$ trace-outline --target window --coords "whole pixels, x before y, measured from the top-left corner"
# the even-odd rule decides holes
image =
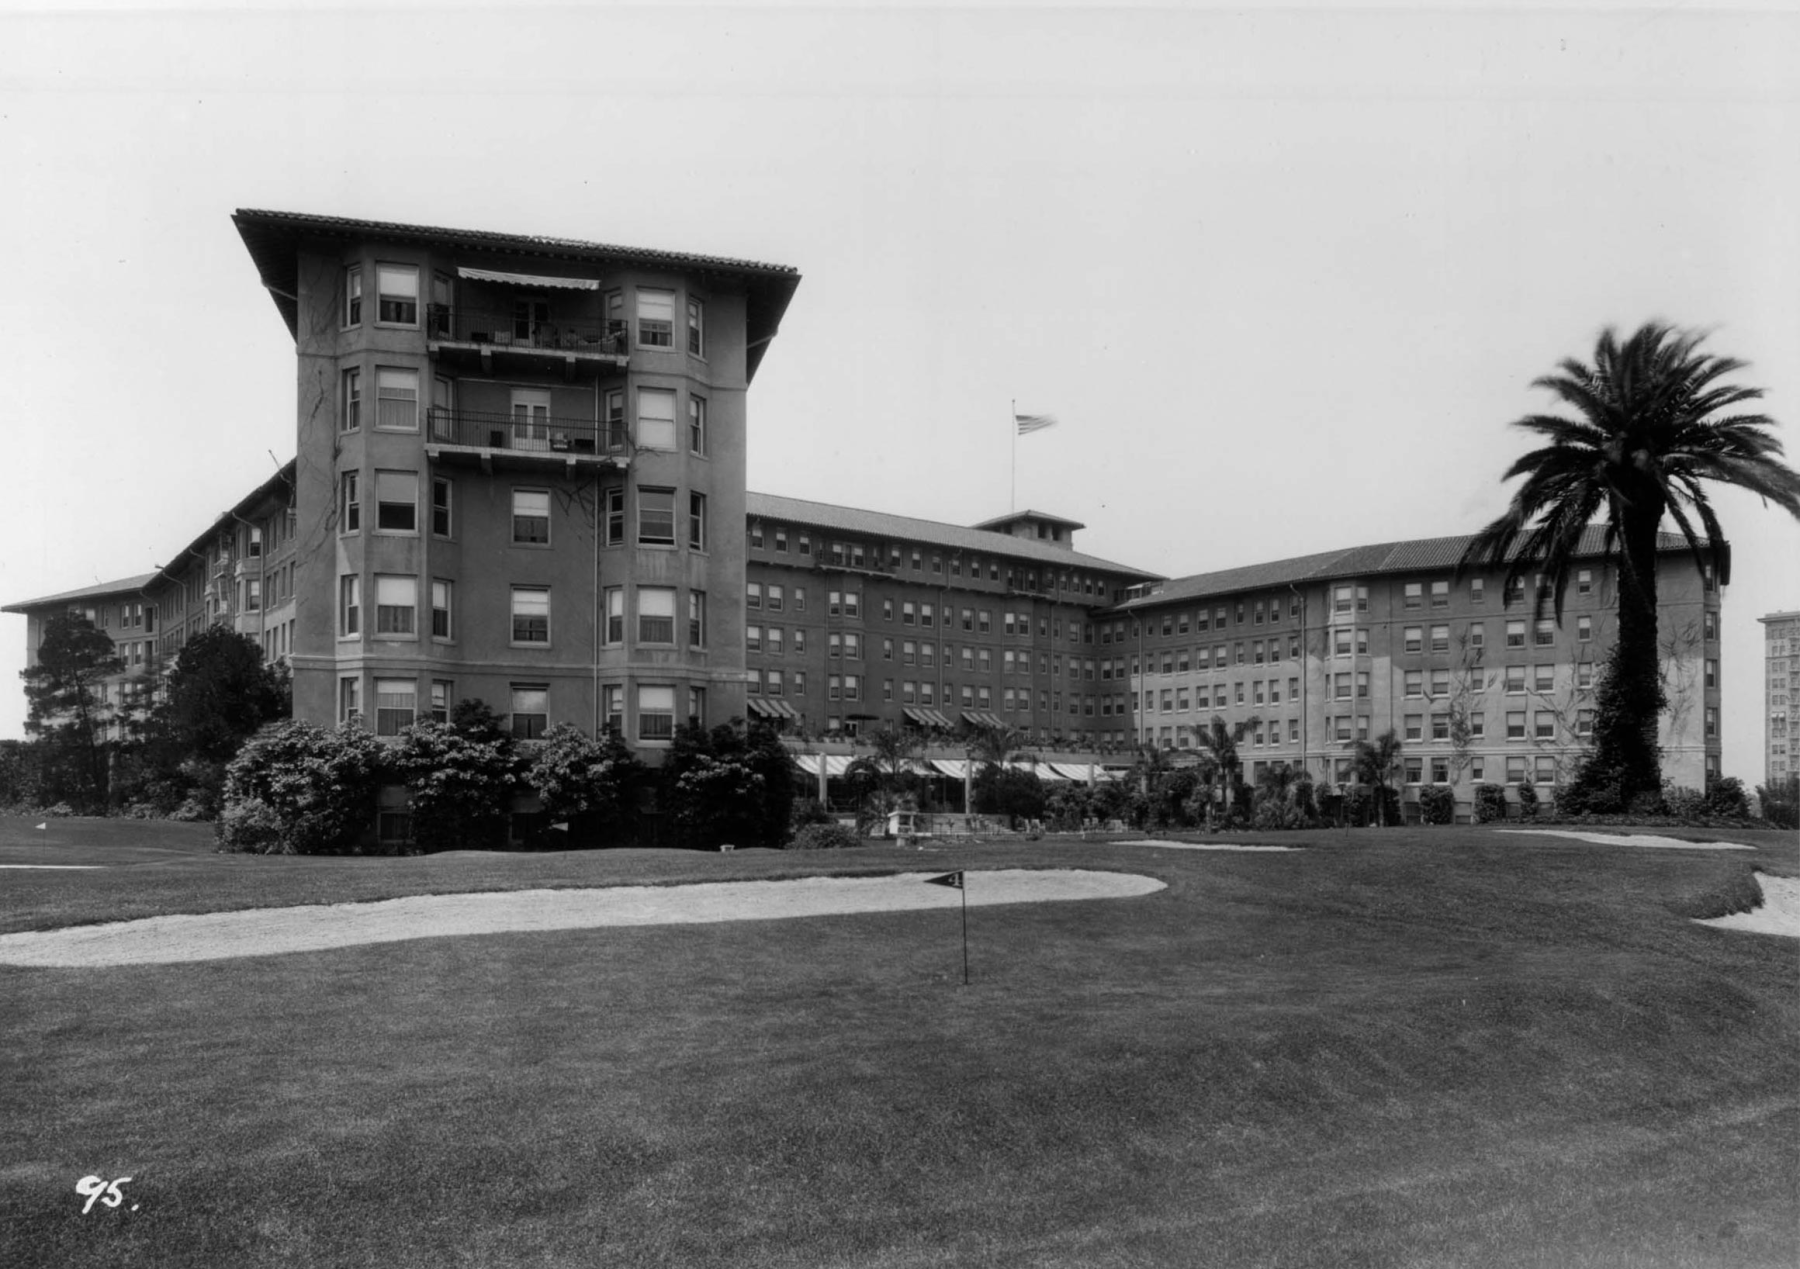
[[[550,639],[550,592],[548,588],[514,586],[511,592],[512,643],[520,644],[548,644]]]
[[[432,531],[434,535],[447,538],[452,535],[452,482],[444,478],[434,478],[432,486]]]
[[[1419,714],[1406,714],[1404,718],[1404,739],[1411,741],[1420,741],[1423,737],[1423,716]]]
[[[394,737],[416,720],[416,684],[413,680],[377,678],[374,682],[376,701],[376,734]]]
[[[1404,695],[1408,698],[1418,698],[1423,696],[1423,676],[1422,671],[1405,671],[1404,676]]]
[[[786,528],[777,528],[774,532],[774,550],[785,554],[788,550],[788,536]]]
[[[360,681],[356,676],[340,679],[339,706],[340,723],[356,723],[361,721],[362,713],[361,704]]]
[[[1703,612],[1703,637],[1707,642],[1716,641],[1718,637],[1717,614],[1714,610],[1708,609]]]
[[[1578,595],[1585,596],[1591,594],[1593,578],[1592,570],[1584,568],[1577,571],[1576,577],[1577,581],[1576,589]]]
[[[416,370],[387,367],[378,367],[376,373],[377,399],[376,427],[382,430],[416,432],[418,428],[419,375]]]
[[[1526,757],[1522,756],[1509,756],[1506,761],[1506,770],[1507,782],[1521,784],[1526,782],[1528,770]]]
[[[625,492],[622,486],[606,489],[604,497],[605,511],[605,541],[608,546],[622,545],[625,539]]]
[[[637,605],[639,618],[638,643],[674,644],[675,590],[671,588],[639,586],[637,590]]]
[[[1587,642],[1592,640],[1592,621],[1591,617],[1584,615],[1577,618],[1577,637],[1579,641]]]
[[[343,432],[359,431],[361,422],[362,386],[362,372],[358,369],[346,369],[343,374],[343,399],[340,425]]]
[[[1588,689],[1593,686],[1593,663],[1584,661],[1577,664],[1577,688]]]
[[[784,649],[784,627],[772,626],[766,629],[766,640],[768,654],[772,656],[782,656]]]
[[[1404,627],[1403,636],[1403,651],[1410,653],[1417,653],[1423,651],[1423,627]]]
[[[606,587],[604,593],[606,621],[604,641],[608,644],[615,645],[622,643],[624,636],[624,596],[623,587]]]
[[[706,543],[706,496],[699,493],[689,493],[688,544],[692,550],[704,550]],[[778,606],[772,603],[771,608]]]
[[[354,265],[345,269],[345,304],[342,323],[346,326],[356,326],[362,323],[363,293],[363,274],[361,265]]]
[[[1536,646],[1552,646],[1555,641],[1555,624],[1553,619],[1545,619],[1536,621],[1534,631],[1534,641]]]
[[[548,545],[550,538],[550,496],[548,490],[515,489],[512,493],[512,540],[515,544]]]
[[[796,696],[804,696],[806,692],[806,675],[804,671],[797,670],[792,673],[791,680],[791,693]]]
[[[605,446],[610,451],[624,450],[626,439],[625,414],[625,398],[622,390],[615,389],[606,391],[604,398],[604,412]]]
[[[244,607],[247,612],[253,612],[260,611],[262,606],[261,581],[256,578],[247,578],[245,585],[245,596]]]
[[[432,634],[434,638],[448,640],[452,638],[452,597],[453,583],[446,580],[433,580],[431,584],[431,614]]]
[[[1504,676],[1505,690],[1506,694],[1523,694],[1526,689],[1526,668],[1522,666],[1505,666]]]
[[[637,445],[641,449],[672,451],[676,449],[675,410],[675,394],[672,390],[640,387],[638,393]]]
[[[359,472],[347,471],[340,474],[340,518],[343,533],[358,532],[360,528]]]
[[[640,544],[673,545],[675,540],[674,502],[675,490],[666,488],[639,488],[638,493],[638,540]]]
[[[357,635],[360,629],[360,578],[355,575],[345,575],[340,578],[340,636],[345,637]]]
[[[1719,710],[1714,707],[1707,707],[1704,712],[1704,735],[1708,738],[1716,738],[1719,734],[1718,724]]]
[[[1404,608],[1409,609],[1416,609],[1422,606],[1423,588],[1421,583],[1412,582],[1404,584]]]
[[[412,472],[378,471],[375,475],[375,487],[377,499],[377,531],[416,533],[416,507],[418,487],[418,475]]]
[[[746,651],[752,653],[758,653],[762,650],[763,628],[757,624],[749,624],[745,626],[746,640]]]
[[[1548,692],[1554,689],[1555,668],[1553,664],[1538,664],[1533,667],[1534,675],[1534,689],[1539,692]]]
[[[703,455],[707,452],[706,441],[706,401],[702,398],[690,395],[688,405],[690,451],[697,455]],[[781,549],[785,549],[785,539],[783,538]]]
[[[511,686],[511,733],[515,739],[540,739],[548,729],[548,685],[530,684],[516,684]]]
[[[1555,739],[1555,716],[1553,711],[1534,711],[1533,721],[1534,735],[1536,739]]]
[[[1435,625],[1430,628],[1430,649],[1434,652],[1445,652],[1449,650],[1450,642],[1449,625]]]
[[[691,356],[704,356],[704,307],[702,301],[689,296],[686,303],[687,321],[687,351]],[[698,449],[694,452],[703,452]]]
[[[443,724],[449,722],[451,698],[453,694],[451,681],[443,680],[433,680],[431,684],[429,713],[432,721]]]
[[[1480,650],[1484,648],[1485,642],[1485,627],[1483,623],[1477,622],[1470,624],[1467,628],[1467,635],[1468,645],[1471,649]]]
[[[1470,737],[1476,739],[1485,738],[1485,714],[1479,711],[1469,713],[1468,720]]]
[[[418,323],[419,276],[417,266],[377,264],[378,299],[377,323],[417,327]]]
[[[690,647],[700,648],[705,646],[705,593],[700,591],[690,591],[688,606],[688,642]],[[779,656],[781,651],[780,642],[780,630],[771,630],[771,651]]]
[[[1509,620],[1506,625],[1505,647],[1510,648],[1523,648],[1525,644],[1525,622],[1521,620]]]
[[[1431,608],[1444,608],[1448,606],[1449,598],[1449,580],[1439,580],[1431,582],[1430,597]]]
[[[1485,599],[1485,586],[1484,579],[1478,577],[1470,579],[1470,599],[1472,604],[1483,604]]]
[[[673,348],[673,315],[674,295],[672,291],[640,288],[637,292],[638,342],[641,347]],[[673,704],[671,695],[670,712],[672,716]]]
[[[1553,756],[1537,756],[1535,763],[1535,783],[1542,785],[1553,785],[1557,783],[1556,760]]]

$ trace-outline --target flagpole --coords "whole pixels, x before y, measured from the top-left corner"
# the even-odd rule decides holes
[[[1009,512],[1016,511],[1016,443],[1018,432],[1018,426],[1016,404],[1016,398],[1011,400],[1011,411],[1009,417],[1011,432],[1011,484],[1009,494]]]

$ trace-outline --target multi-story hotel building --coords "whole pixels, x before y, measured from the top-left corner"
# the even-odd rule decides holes
[[[1479,782],[1555,785],[1567,778],[1592,729],[1594,681],[1612,641],[1617,610],[1615,567],[1600,559],[1601,531],[1593,528],[1569,579],[1563,623],[1538,607],[1533,583],[1505,592],[1503,568],[1456,574],[1468,537],[1420,540],[1361,547],[1149,584],[1101,619],[1100,654],[1112,660],[1114,681],[1128,681],[1140,742],[1180,750],[1216,717],[1248,728],[1240,751],[1252,776],[1273,763],[1296,764],[1320,779],[1348,780],[1351,744],[1394,730],[1403,743],[1405,783],[1454,785],[1466,803]],[[1658,572],[1659,630],[1669,702],[1661,727],[1665,774],[1678,785],[1701,787],[1720,762],[1719,582],[1710,565],[1702,573],[1681,538],[1664,534]]]
[[[1351,743],[1394,729],[1403,740],[1406,782],[1451,784],[1465,803],[1477,782],[1556,784],[1585,745],[1595,676],[1613,637],[1615,576],[1595,532],[1570,581],[1563,624],[1538,613],[1533,591],[1503,593],[1501,569],[1455,575],[1466,537],[1391,543],[1172,579],[1075,551],[1076,521],[1026,510],[968,527],[745,491],[746,391],[799,280],[788,267],[581,242],[244,210],[235,223],[297,348],[297,457],[152,574],[7,606],[26,615],[29,656],[50,612],[81,608],[118,642],[132,682],[150,680],[195,629],[227,622],[292,667],[296,716],[328,724],[354,719],[382,734],[480,698],[529,739],[556,722],[616,730],[654,762],[678,723],[763,715],[816,742],[888,722],[941,740],[964,724],[1003,724],[1040,749],[1092,757],[1149,743],[1181,754],[1214,717],[1245,725],[1248,773],[1285,761],[1330,781],[1346,778]],[[1660,629],[1670,706],[1662,721],[1666,773],[1695,788],[1720,764],[1719,578],[1668,536],[1659,565]]]
[[[1800,685],[1800,611],[1770,613],[1758,619],[1764,628],[1765,647],[1764,720],[1765,757],[1764,784],[1771,787],[1791,775],[1800,774],[1800,715],[1792,707],[1792,697]]]

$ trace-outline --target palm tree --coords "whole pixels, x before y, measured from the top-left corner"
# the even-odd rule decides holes
[[[1395,730],[1391,728],[1371,742],[1360,740],[1352,742],[1353,750],[1352,768],[1358,781],[1373,786],[1376,791],[1376,818],[1378,826],[1385,826],[1385,795],[1389,787],[1389,780],[1401,767],[1402,744]]]
[[[1243,762],[1238,755],[1238,746],[1263,720],[1255,716],[1228,726],[1221,716],[1215,715],[1206,727],[1195,729],[1196,746],[1215,763],[1228,797],[1234,796]],[[1208,825],[1210,830],[1212,811],[1209,802]]]
[[[1570,358],[1531,385],[1549,391],[1578,417],[1531,413],[1512,424],[1548,442],[1518,458],[1502,479],[1525,476],[1506,511],[1478,534],[1462,557],[1461,569],[1507,563],[1507,588],[1533,569],[1548,575],[1556,618],[1560,623],[1567,575],[1589,523],[1599,516],[1605,529],[1603,554],[1621,557],[1618,637],[1597,692],[1593,754],[1576,783],[1576,791],[1611,788],[1622,803],[1641,792],[1661,789],[1656,725],[1665,701],[1659,678],[1656,562],[1659,527],[1667,514],[1703,567],[1706,553],[1722,560],[1726,542],[1706,493],[1707,482],[1743,487],[1800,518],[1800,476],[1777,459],[1783,447],[1768,431],[1775,423],[1764,414],[1732,412],[1764,395],[1760,389],[1721,383],[1746,363],[1697,352],[1704,335],[1650,322],[1620,344],[1610,328],[1599,337],[1591,366]]]

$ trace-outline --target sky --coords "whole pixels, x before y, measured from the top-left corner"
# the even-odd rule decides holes
[[[1800,459],[1800,14],[1791,5],[1244,7],[1157,4],[362,6],[125,3],[55,10],[0,1],[0,260],[0,408],[9,478],[0,501],[0,603],[151,571],[295,452],[293,345],[228,217],[242,206],[559,236],[792,264],[804,277],[749,395],[751,489],[968,524],[1026,505],[1083,521],[1079,550],[1172,576],[1352,545],[1474,532],[1506,506],[1503,471],[1528,445],[1507,423],[1553,403],[1530,383],[1566,357],[1589,358],[1600,331],[1655,319],[1709,332],[1707,350],[1739,358]],[[1715,500],[1736,554],[1723,625],[1725,771],[1762,779],[1761,614],[1800,607],[1800,525],[1748,495],[1723,490]],[[23,734],[24,618],[0,615],[0,738]],[[1060,424],[1014,442],[1013,406]]]

